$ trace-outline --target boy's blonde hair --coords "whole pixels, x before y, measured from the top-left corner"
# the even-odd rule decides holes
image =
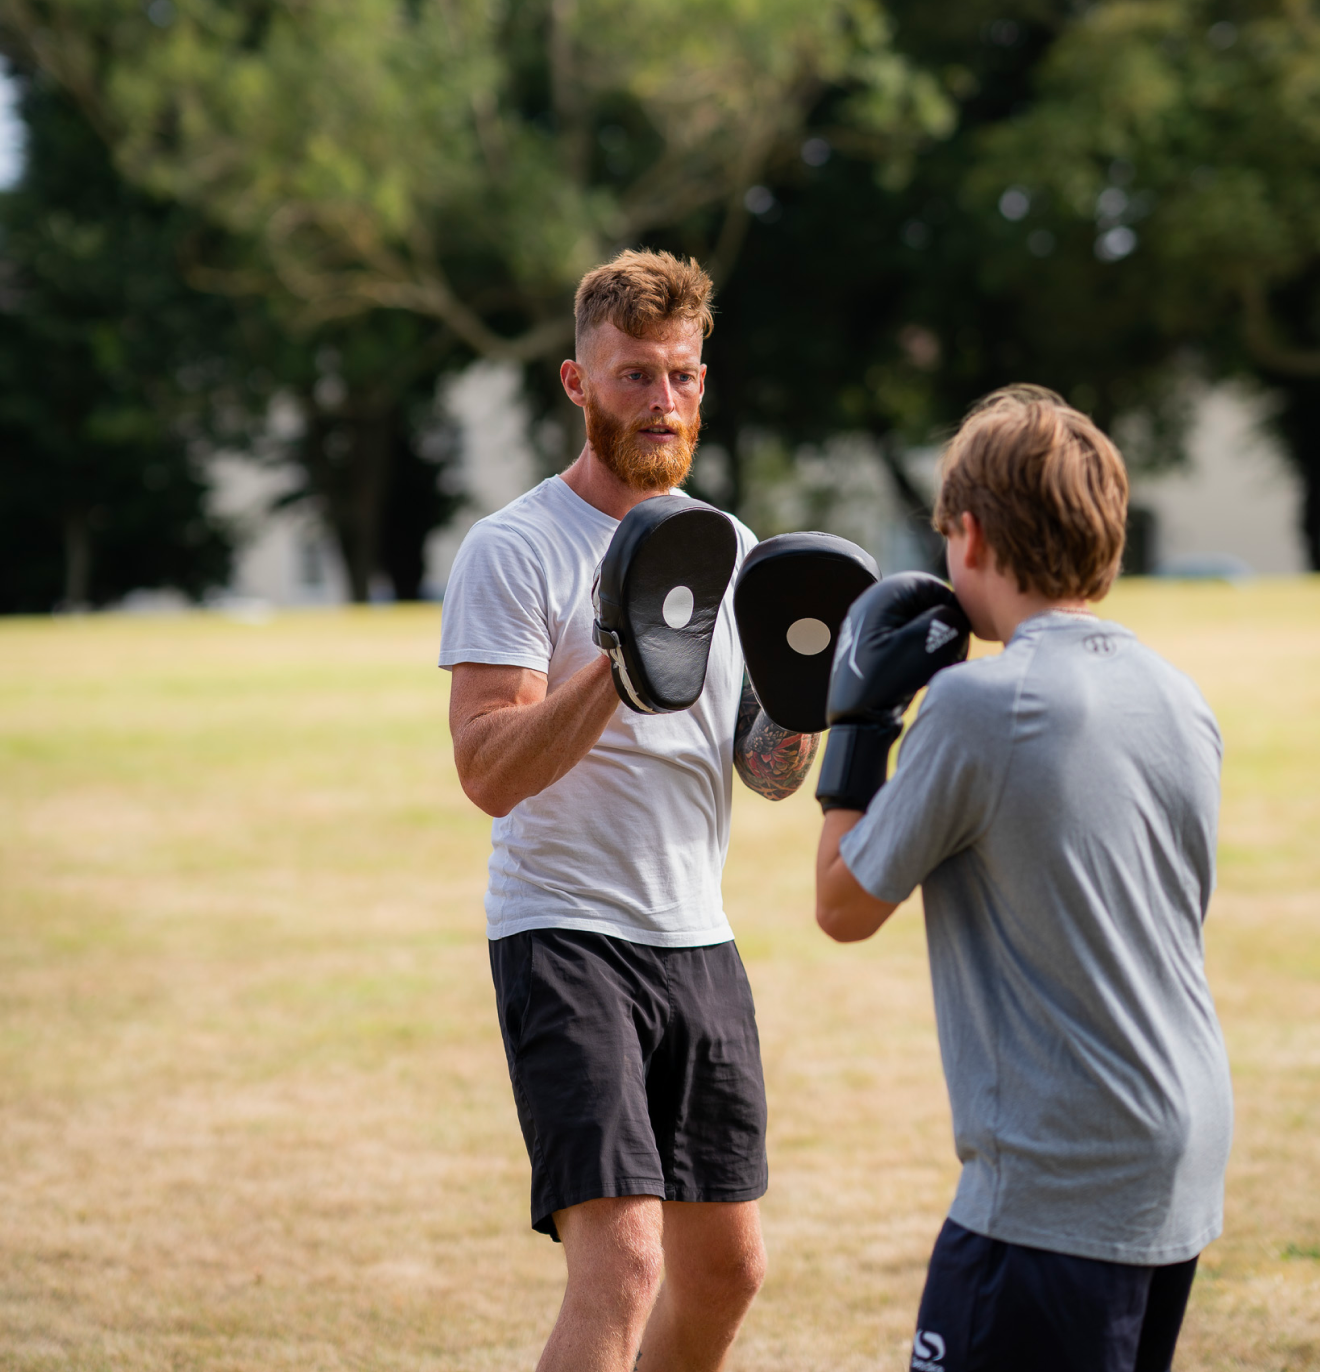
[[[640,337],[675,322],[698,325],[704,337],[713,331],[712,280],[693,258],[685,261],[663,251],[625,250],[607,263],[593,269],[582,278],[575,295],[575,334],[579,349],[586,334],[606,321],[633,337]]]
[[[1119,450],[1091,419],[1074,409],[1053,391],[1034,385],[1014,385],[991,393],[974,406],[945,452],[933,524],[945,536],[957,531],[962,513],[975,515],[1001,570],[1016,577],[1020,591],[1033,590],[1049,598],[1099,600],[1108,592],[1119,570],[1124,543],[1128,493],[1127,471]]]

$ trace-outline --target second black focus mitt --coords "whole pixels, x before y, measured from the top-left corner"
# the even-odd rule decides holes
[[[835,640],[849,606],[880,578],[874,559],[859,546],[838,536],[816,531],[777,535],[758,544],[745,559],[734,591],[734,608],[748,674],[764,712],[774,723],[791,732],[814,733],[826,728],[826,705]]]

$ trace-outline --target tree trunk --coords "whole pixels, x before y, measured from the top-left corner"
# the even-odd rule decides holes
[[[905,523],[917,538],[927,570],[941,577],[947,575],[944,541],[931,525],[932,507],[928,498],[917,487],[907,469],[896,441],[891,435],[878,435],[879,449],[882,461],[893,482],[905,509]]]
[[[1312,571],[1320,571],[1320,382],[1313,379],[1289,378],[1276,382],[1284,392],[1286,401],[1277,423],[1291,458],[1302,477],[1305,492],[1300,517],[1301,530],[1308,565]]]
[[[372,578],[379,569],[380,529],[388,489],[392,441],[396,422],[393,411],[354,410],[351,401],[340,414],[315,414],[304,440],[304,462],[314,492],[320,496],[343,558],[352,601],[362,604],[370,599]]]
[[[65,574],[62,607],[67,610],[80,610],[88,607],[90,594],[92,550],[88,511],[84,508],[66,512],[64,523]]]

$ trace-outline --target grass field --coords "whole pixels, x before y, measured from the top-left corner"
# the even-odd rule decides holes
[[[563,1279],[561,1250],[527,1230],[527,1170],[494,1021],[481,914],[488,826],[457,788],[445,728],[447,677],[433,668],[439,613],[424,608],[280,616],[260,627],[208,616],[0,622],[0,1369],[161,1369],[530,1369],[555,1313]],[[1207,927],[1211,976],[1232,1053],[1239,1110],[1224,1237],[1207,1252],[1193,1296],[1179,1368],[1320,1370],[1320,580],[1242,586],[1123,585],[1108,610],[1198,679],[1228,739],[1219,888]],[[903,1368],[925,1263],[956,1177],[916,902],[868,945],[833,947],[813,927],[809,884],[818,812],[806,795],[777,806],[740,794],[726,882],[728,905],[757,995],[771,1101],[771,1190],[763,1206],[771,1271],[733,1360],[740,1372]]]

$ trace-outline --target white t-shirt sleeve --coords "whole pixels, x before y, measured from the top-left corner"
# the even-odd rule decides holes
[[[460,663],[517,666],[548,672],[554,646],[549,627],[546,570],[526,540],[515,530],[479,522],[467,535],[455,560],[442,607],[440,666],[448,669]]]
[[[973,844],[989,823],[1000,794],[1012,722],[997,715],[995,696],[967,688],[957,667],[937,676],[901,745],[893,776],[875,795],[863,819],[841,839],[840,855],[861,886],[878,899],[901,904],[943,861]]]

